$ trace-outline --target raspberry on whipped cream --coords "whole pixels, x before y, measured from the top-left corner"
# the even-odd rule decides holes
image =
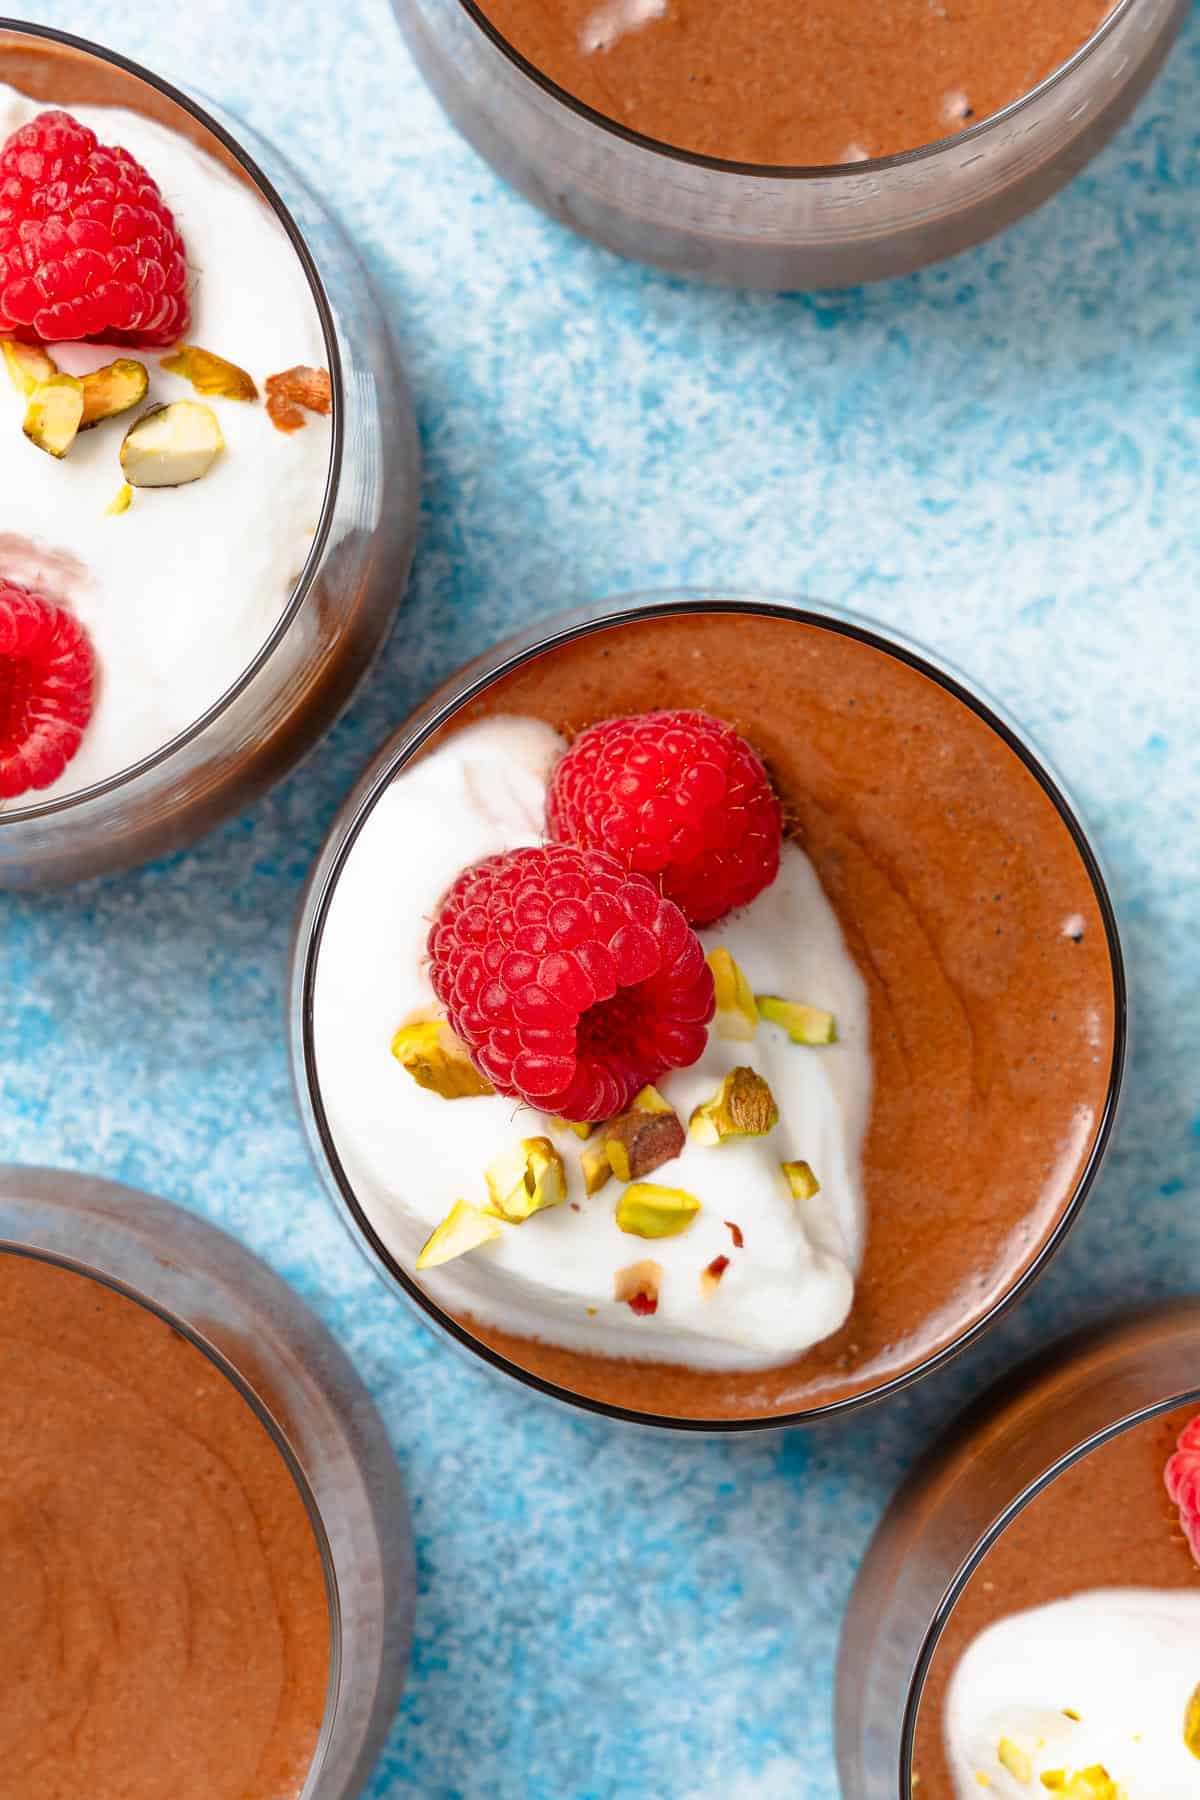
[[[866,990],[810,862],[795,843],[782,845],[778,875],[714,931],[698,937],[651,876],[627,874],[607,850],[546,843],[547,785],[565,750],[559,734],[535,720],[497,717],[454,732],[395,778],[361,825],[330,900],[314,974],[313,1025],[317,1086],[342,1168],[374,1230],[410,1271],[461,1200],[499,1222],[460,1256],[423,1267],[422,1286],[447,1312],[571,1349],[714,1369],[751,1369],[786,1362],[842,1327],[850,1310],[864,1235],[860,1158],[872,1086]],[[711,957],[723,948],[753,994],[801,997],[837,1017],[836,1041],[810,1049],[764,1017],[741,1021],[735,1036],[714,1009]],[[638,1002],[621,1030],[593,1041],[576,1029],[592,1007],[609,1005],[623,984]],[[785,1170],[806,1160],[820,1176],[809,1198],[797,1201]],[[661,996],[636,991],[663,967],[680,984]],[[470,1085],[468,1057],[495,1092]],[[557,1171],[552,1190],[539,1185],[538,1168]],[[570,1086],[586,1065],[585,1093]],[[599,1072],[588,1060],[602,1041]]]
[[[109,779],[167,746],[223,699],[260,652],[288,605],[322,517],[332,436],[319,408],[303,414],[305,429],[283,434],[256,393],[281,366],[321,375],[328,355],[312,288],[284,228],[254,188],[182,133],[132,110],[94,105],[50,113],[10,87],[0,88],[0,332],[11,348],[0,376],[0,467],[10,524],[0,525],[0,581],[15,582],[71,616],[92,646],[95,677],[92,708],[73,755],[46,784],[7,785],[0,805],[11,808],[56,799]]]
[[[470,865],[443,899],[429,935],[430,981],[451,1022],[496,1090],[572,1121],[600,1121],[623,1112],[668,1069],[689,1065],[701,1055],[714,1005],[713,982],[700,942],[679,911],[643,876],[628,876],[608,853],[555,844],[515,849]]]
[[[47,787],[60,777],[77,750],[93,710],[94,662],[91,644],[81,625],[70,613],[20,585],[0,578],[0,799]]]
[[[552,838],[613,854],[630,869],[653,877],[693,924],[712,924],[732,910],[747,904],[772,882],[779,869],[783,812],[761,761],[750,744],[725,723],[701,712],[677,709],[611,719],[589,727],[576,737],[553,771],[547,802],[547,827]]]

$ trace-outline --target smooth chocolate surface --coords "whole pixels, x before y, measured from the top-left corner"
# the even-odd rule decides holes
[[[310,1770],[326,1706],[330,1629],[322,1560],[300,1489],[263,1424],[222,1370],[156,1313],[93,1279],[25,1254],[0,1252],[0,1800],[296,1800]]]
[[[895,154],[931,143],[989,116],[1029,92],[1080,49],[1112,9],[1110,0],[918,0],[813,0],[800,6],[783,0],[663,0],[661,8],[631,0],[479,0],[483,13],[518,52],[562,89],[609,119],[664,144],[724,160],[783,166],[827,165]]]
[[[1031,1502],[1005,1530],[972,1576],[949,1620],[932,1663],[919,1714],[914,1760],[920,1795],[930,1800],[955,1800],[955,1791],[945,1753],[942,1730],[946,1692],[958,1662],[975,1637],[1005,1616],[1098,1588],[1129,1587],[1196,1590],[1200,1576],[1164,1487],[1163,1471],[1181,1432],[1196,1410],[1190,1405],[1131,1428],[1072,1466]]]
[[[790,829],[811,857],[869,987],[875,1088],[865,1159],[867,1249],[849,1324],[833,1338],[785,1367],[731,1374],[584,1355],[466,1322],[477,1337],[541,1378],[610,1404],[672,1417],[720,1420],[785,1414],[864,1394],[923,1363],[978,1322],[1029,1268],[1071,1204],[1103,1120],[1114,1064],[1114,972],[1096,893],[1077,846],[1048,794],[1011,746],[955,694],[889,652],[825,626],[760,614],[689,613],[616,625],[543,654],[494,685],[456,717],[455,724],[502,712],[539,716],[567,735],[607,716],[668,706],[705,708],[734,724],[761,752],[784,798]]]

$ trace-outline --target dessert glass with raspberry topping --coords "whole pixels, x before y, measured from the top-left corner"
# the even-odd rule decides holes
[[[1200,1789],[1200,1406],[1200,1307],[1193,1299],[1126,1314],[1051,1347],[971,1409],[925,1457],[889,1509],[860,1572],[844,1626],[838,1681],[838,1751],[843,1790],[867,1800],[967,1800],[982,1790],[1004,1800],[1051,1792],[1071,1800],[1190,1800]]]
[[[379,647],[402,593],[415,531],[418,465],[411,411],[389,337],[356,257],[325,210],[273,150],[112,53],[31,26],[0,31],[0,463],[12,524],[0,531],[0,886],[63,882],[130,864],[187,842],[281,776],[332,722]]]
[[[559,1398],[652,1423],[735,1430],[811,1420],[895,1391],[970,1341],[1042,1268],[1078,1211],[1107,1142],[1124,1060],[1124,987],[1116,924],[1091,848],[1060,789],[1026,745],[981,700],[925,657],[856,620],[795,606],[696,594],[620,602],[538,628],[468,668],[393,736],[347,802],[312,873],[299,924],[293,966],[293,1052],[298,1094],[314,1153],[341,1214],[377,1269],[444,1331],[501,1370]]]

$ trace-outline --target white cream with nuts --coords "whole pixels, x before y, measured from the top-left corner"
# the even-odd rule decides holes
[[[1058,1794],[1062,1800],[1195,1800],[1200,1785],[1200,1592],[1132,1589],[1084,1590],[1069,1598],[1003,1618],[976,1637],[961,1658],[947,1693],[945,1717],[946,1752],[958,1800],[988,1792],[998,1800],[1017,1800],[1027,1794]]]
[[[11,526],[0,530],[0,574],[71,607],[92,637],[99,670],[96,706],[79,750],[56,785],[22,797],[18,805],[57,798],[113,776],[169,742],[215,704],[252,661],[279,620],[307,557],[322,510],[330,458],[330,422],[311,412],[303,429],[287,435],[272,425],[264,400],[235,399],[223,381],[205,390],[194,368],[168,367],[179,354],[108,345],[48,346],[59,392],[22,392],[10,363],[0,369],[0,468]],[[324,341],[308,281],[284,230],[252,189],[211,157],[166,127],[125,110],[83,106],[72,110],[107,142],[120,142],[151,171],[177,217],[195,278],[188,340],[250,374],[262,395],[266,376],[288,365],[326,363]],[[0,139],[34,116],[40,105],[0,85]],[[60,454],[49,453],[25,433],[32,405],[34,427],[49,400],[51,430],[67,437]],[[152,405],[188,404],[180,412],[127,435]],[[145,370],[145,392],[131,365]]]
[[[697,1064],[662,1077],[658,1090],[638,1098],[650,1121],[587,1134],[494,1094],[442,1097],[454,1040],[440,1037],[424,957],[430,914],[461,868],[483,857],[542,839],[546,778],[563,742],[540,722],[505,717],[462,729],[391,783],[364,824],[339,876],[326,920],[314,977],[314,1041],[320,1094],[341,1164],[373,1226],[398,1260],[411,1271],[425,1249],[421,1281],[439,1305],[507,1330],[581,1350],[720,1369],[764,1367],[787,1360],[839,1329],[849,1313],[864,1233],[860,1160],[872,1089],[866,990],[811,865],[796,845],[785,845],[780,875],[751,906],[702,935],[706,951],[726,948],[752,995],[785,997],[836,1019],[836,1041],[813,1046],[758,1013],[738,1028],[722,1009]],[[518,1224],[498,1205],[487,1172],[525,1141],[544,1140],[564,1170],[566,1200],[541,1205]],[[762,1081],[771,1106],[721,1112],[725,1129],[714,1134],[689,1123],[746,1081],[743,1069]],[[460,1200],[470,1209],[457,1222],[472,1246],[444,1261],[427,1246]],[[800,1199],[786,1167],[807,1165],[818,1188]],[[674,1130],[654,1108],[667,1107],[682,1129]]]

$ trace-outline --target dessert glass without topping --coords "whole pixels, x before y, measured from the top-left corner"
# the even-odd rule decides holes
[[[260,216],[274,301],[201,268],[186,340],[237,362],[236,338],[264,365],[250,370],[261,391],[265,377],[310,359],[332,378],[332,416],[310,415],[293,437],[273,429],[263,406],[214,399],[228,447],[205,479],[170,491],[138,490],[128,513],[100,516],[122,481],[116,454],[128,420],[115,420],[83,436],[60,465],[22,441],[20,398],[11,393],[9,430],[30,481],[30,535],[0,534],[0,574],[72,605],[94,635],[99,671],[99,699],[79,752],[52,790],[27,792],[0,809],[0,885],[39,885],[73,880],[131,864],[185,844],[278,780],[326,732],[379,650],[404,590],[415,534],[420,462],[409,401],[386,325],[357,257],[335,222],[279,155],[244,127],[229,125],[148,73],[105,50],[36,27],[0,26],[0,84],[37,104],[78,111],[106,142],[119,141],[123,120],[137,114],[134,153],[166,187],[190,252],[188,197],[196,196],[194,233],[210,269],[222,245],[222,221],[208,214],[224,203],[233,238],[226,253],[254,258],[254,220]],[[142,357],[151,370],[153,401],[192,395],[184,379],[158,369],[159,353],[87,345],[55,352],[66,371],[79,374],[117,355]],[[87,513],[78,531],[50,535],[60,502]],[[254,465],[270,469],[263,518],[256,518]],[[281,317],[274,364],[268,311]],[[128,610],[120,610],[122,571],[131,578]],[[200,629],[172,609],[173,601],[204,621]],[[222,320],[236,305],[238,320],[223,333]]]
[[[1200,1409],[1200,1306],[1191,1300],[1133,1314],[1051,1348],[972,1409],[929,1454],[893,1502],[861,1569],[845,1622],[839,1665],[837,1743],[843,1792],[865,1800],[951,1800],[982,1790],[1005,1796],[1052,1790],[1056,1778],[1067,1794],[1191,1795],[1200,1772],[1182,1737],[1198,1675],[1194,1652],[1200,1630],[1200,1575],[1164,1485],[1164,1469],[1182,1428]],[[1113,1788],[1069,1785],[1083,1770],[1106,1771]]]
[[[681,275],[733,285],[775,289],[833,287],[903,274],[982,241],[1051,196],[1101,148],[1146,89],[1188,12],[1187,0],[1121,0],[1087,44],[1045,80],[1001,111],[935,143],[873,161],[795,168],[726,161],[674,148],[615,123],[568,94],[507,41],[475,0],[394,0],[412,54],[447,112],[478,150],[536,205],[611,249]],[[651,21],[664,9],[649,4],[631,13]]]
[[[1094,856],[1061,790],[1018,736],[961,683],[910,648],[855,620],[783,604],[682,594],[621,603],[535,629],[463,671],[389,741],[343,808],[311,877],[298,925],[293,968],[293,1060],[299,1099],[315,1155],[343,1217],[377,1269],[453,1339],[529,1385],[597,1411],[693,1428],[737,1429],[813,1419],[876,1398],[912,1380],[970,1341],[1042,1268],[1078,1211],[1108,1141],[1124,1062],[1124,979],[1114,917]],[[351,1063],[323,1079],[322,1058],[341,1057],[321,992],[324,941],[345,940],[343,902],[366,888],[393,932],[362,916],[362,963],[390,995],[398,954],[416,963],[424,921],[405,919],[403,897],[447,814],[436,790],[414,814],[434,823],[395,847],[393,889],[382,892],[376,820],[392,816],[415,757],[414,785],[475,726],[515,717],[570,734],[603,717],[667,706],[706,709],[741,730],[768,763],[814,875],[805,928],[814,938],[781,964],[788,994],[836,967],[842,947],[853,966],[835,1001],[852,1012],[857,977],[865,984],[869,1016],[869,1069],[870,1112],[860,1166],[853,1123],[840,1127],[849,1171],[838,1225],[853,1240],[854,1193],[860,1179],[865,1246],[848,1243],[855,1295],[847,1320],[803,1355],[764,1341],[730,1355],[658,1338],[663,1322],[703,1332],[702,1317],[637,1319],[613,1333],[609,1311],[590,1316],[571,1280],[539,1287],[529,1260],[485,1273],[487,1251],[464,1287],[413,1276],[423,1225],[407,1213],[405,1168],[380,1169],[379,1140],[359,1139],[343,1104]],[[471,1110],[500,1104],[488,1099],[443,1103],[430,1125],[457,1177],[460,1137],[480,1160]],[[368,1024],[385,1061],[361,1085],[395,1078],[393,1111],[408,1104],[407,1076],[387,1065],[386,1022],[399,1026],[412,999],[396,979],[394,1011]],[[771,888],[742,915],[701,935],[707,951],[736,931],[752,955],[755,911],[776,892]],[[414,1119],[409,1193],[424,1194],[427,1145]],[[345,1013],[353,1020],[365,983],[347,984]],[[510,780],[493,740],[488,740],[500,787]],[[463,861],[500,846],[476,838]],[[576,1304],[569,1330],[563,1324],[562,1293]],[[565,1236],[572,1224],[564,1208],[552,1228]],[[508,1125],[512,1139],[544,1127]],[[603,1191],[586,1204],[612,1211]]]
[[[255,1719],[274,1717],[270,1785],[245,1788],[245,1800],[350,1800],[363,1789],[395,1714],[407,1667],[416,1592],[404,1485],[372,1400],[338,1346],[286,1285],[223,1233],[148,1195],[65,1172],[10,1168],[0,1172],[0,1361],[14,1348],[18,1359],[4,1399],[19,1412],[31,1354],[46,1356],[45,1392],[65,1381],[61,1403],[6,1439],[0,1453],[27,1457],[1,1486],[0,1545],[8,1602],[27,1608],[26,1695],[39,1693],[39,1680],[81,1707],[77,1730],[44,1746],[77,1770],[107,1771],[116,1744],[147,1746],[143,1778],[126,1761],[121,1793],[159,1797],[180,1791],[169,1760],[185,1746],[158,1747],[148,1721],[140,1736],[127,1708],[158,1691],[164,1711],[197,1724],[221,1696],[193,1686],[237,1679],[218,1651],[250,1629],[239,1676],[260,1661],[267,1692],[243,1692],[235,1732],[222,1730],[225,1753],[254,1740]],[[0,1713],[0,1795],[27,1796],[21,1770],[41,1764],[40,1725],[8,1695]],[[30,1479],[29,1457],[62,1440],[96,1499],[74,1542],[70,1470],[43,1469],[34,1516],[21,1513],[22,1481]],[[121,1520],[121,1494],[127,1491],[129,1508],[149,1525],[138,1544],[89,1571],[83,1560]],[[159,1579],[164,1588],[145,1629],[167,1665],[148,1664],[136,1637],[121,1645],[140,1588]],[[222,1556],[240,1572],[237,1604],[223,1607],[199,1589]],[[38,1295],[65,1309],[62,1335],[41,1344]],[[65,1637],[56,1650],[39,1635],[55,1608]],[[90,1684],[88,1656],[103,1655],[107,1681]],[[189,1491],[172,1498],[169,1483],[182,1475]],[[169,1540],[175,1523],[185,1536],[177,1555]],[[46,1676],[46,1655],[60,1656],[57,1675]],[[53,1547],[53,1586],[47,1582],[46,1546]],[[122,1448],[106,1462],[108,1431]],[[282,1631],[278,1670],[269,1646]],[[156,1397],[172,1412],[155,1423]]]

